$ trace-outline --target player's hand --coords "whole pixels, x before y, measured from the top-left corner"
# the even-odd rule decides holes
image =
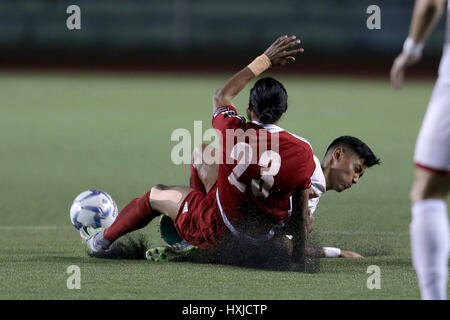
[[[279,37],[264,53],[271,61],[272,66],[284,66],[295,61],[294,55],[295,55],[304,51],[303,48],[294,49],[290,49],[300,44],[301,41],[296,39],[296,36],[289,36],[291,37],[286,36]]]
[[[397,90],[401,89],[404,79],[404,75],[407,68],[420,60],[421,56],[412,56],[403,52],[398,55],[394,62],[390,72],[390,78],[392,86]]]
[[[341,253],[340,257],[345,258],[365,258],[359,254],[352,251],[342,250],[341,249]]]

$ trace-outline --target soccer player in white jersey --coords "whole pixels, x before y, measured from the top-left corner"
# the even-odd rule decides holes
[[[417,139],[414,156],[415,170],[415,177],[411,192],[412,220],[410,226],[412,257],[413,264],[418,276],[421,296],[425,300],[447,300],[448,262],[450,242],[449,224],[446,201],[450,187],[450,21],[447,22],[446,38],[439,69],[439,75]],[[400,89],[403,82],[405,70],[420,60],[425,42],[439,20],[445,8],[445,0],[416,0],[408,38],[404,41],[403,50],[395,60],[391,70],[391,83],[395,89]],[[450,19],[450,1],[447,6],[447,19]]]
[[[309,211],[310,215],[309,232],[313,231],[315,218],[314,213],[321,197],[326,192],[332,190],[340,192],[350,188],[359,181],[367,168],[380,164],[380,160],[376,157],[368,146],[358,138],[350,136],[342,136],[335,139],[329,146],[321,163],[317,156],[313,156],[316,164],[316,168],[311,178],[311,189],[310,198],[308,202]],[[307,254],[314,256],[325,257],[363,258],[362,256],[354,252],[332,247],[315,248],[307,246]]]

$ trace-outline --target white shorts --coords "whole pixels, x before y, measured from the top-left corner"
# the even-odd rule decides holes
[[[438,81],[435,86],[417,139],[414,156],[414,161],[417,166],[446,175],[450,177],[450,84]]]

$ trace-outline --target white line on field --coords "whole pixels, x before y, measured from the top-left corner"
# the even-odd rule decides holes
[[[409,232],[401,231],[403,232],[383,231],[374,231],[370,232],[368,231],[346,230],[316,230],[315,232],[322,234],[351,235],[371,235],[392,236],[409,235]],[[32,230],[30,231],[39,230],[53,230],[70,229],[74,227],[66,225],[62,226],[52,225],[37,225],[35,226],[0,226],[0,230]]]
[[[331,234],[352,235],[377,235],[390,236],[409,235],[409,232],[404,231],[400,232],[386,231],[376,231],[370,232],[366,231],[346,230],[334,230],[336,231],[328,230],[317,230],[316,233]]]
[[[0,226],[0,230],[53,230],[66,229],[73,228],[72,226],[68,226],[66,225],[62,226],[50,225],[40,225],[42,226],[36,225],[38,226]]]

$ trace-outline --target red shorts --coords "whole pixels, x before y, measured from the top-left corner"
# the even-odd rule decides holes
[[[212,249],[217,245],[219,241],[225,234],[230,233],[222,219],[215,197],[217,186],[214,186],[207,195],[197,190],[191,191],[181,205],[176,219],[174,223],[177,231],[181,237],[191,244],[199,247],[203,249],[207,248]]]

